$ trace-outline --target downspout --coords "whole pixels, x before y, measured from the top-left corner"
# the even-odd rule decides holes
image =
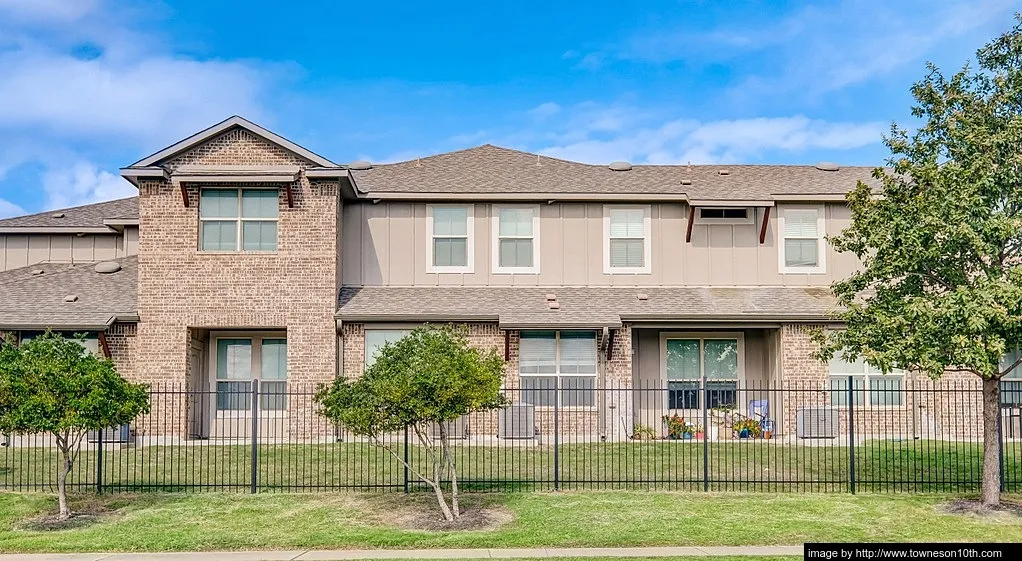
[[[613,402],[612,396],[607,387],[606,371],[607,363],[607,356],[603,349],[609,342],[609,328],[605,325],[602,329],[602,335],[601,344],[598,350],[598,387],[603,388],[603,397],[602,395],[603,406],[599,408],[600,441],[605,441],[613,428],[608,423],[608,419],[612,418],[608,410],[611,406]]]

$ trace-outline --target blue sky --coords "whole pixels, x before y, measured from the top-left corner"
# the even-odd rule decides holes
[[[908,86],[924,75],[926,60],[952,71],[971,58],[976,48],[1012,25],[1013,0],[870,0],[821,2],[745,1],[606,2],[594,1],[305,2],[200,0],[0,0],[0,217],[133,195],[135,189],[117,176],[117,169],[230,115],[242,115],[333,160],[396,161],[488,142],[596,164],[624,158],[637,163],[812,163],[823,160],[866,165],[880,164],[886,154],[879,140],[893,119],[910,126]]]

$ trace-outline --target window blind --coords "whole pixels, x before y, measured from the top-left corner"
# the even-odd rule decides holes
[[[803,239],[809,238],[814,239],[819,237],[818,226],[818,211],[814,209],[790,209],[785,211],[784,220],[785,218],[784,234],[784,238]]]
[[[556,339],[555,332],[523,332],[520,339],[519,348],[520,373],[524,375],[534,374],[556,374]]]
[[[567,374],[596,374],[597,355],[595,333],[561,332],[560,337],[560,372]]]

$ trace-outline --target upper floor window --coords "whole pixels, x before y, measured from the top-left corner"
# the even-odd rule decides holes
[[[539,208],[535,206],[494,206],[493,243],[493,273],[539,273]]]
[[[267,252],[276,251],[278,232],[278,194],[277,189],[210,188],[201,190],[199,211],[200,227],[200,246],[203,251],[238,251]]]
[[[705,224],[729,224],[733,225],[742,224],[753,224],[753,218],[749,208],[745,207],[700,207],[698,210],[698,223]]]
[[[448,206],[430,205],[428,209],[427,226],[430,232],[429,263],[429,272],[473,273],[473,219],[472,206]]]
[[[604,214],[604,273],[651,273],[651,206],[611,206],[607,205]]]
[[[825,242],[823,235],[825,231],[821,209],[817,208],[785,208],[780,215],[780,230],[782,237],[780,252],[780,269],[782,273],[824,273]]]

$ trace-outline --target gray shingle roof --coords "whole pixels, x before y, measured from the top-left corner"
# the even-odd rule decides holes
[[[775,165],[634,165],[630,171],[612,171],[605,165],[584,164],[488,145],[399,163],[375,165],[367,170],[349,169],[359,191],[371,193],[434,193],[457,194],[473,193],[686,194],[691,200],[769,200],[772,195],[838,195],[851,191],[860,180],[870,183],[873,167],[842,167],[837,171],[822,171],[813,166]],[[690,180],[691,184],[682,185],[682,180]],[[723,169],[728,171],[727,175],[718,174]]]
[[[0,228],[103,228],[105,219],[139,218],[138,196],[70,208],[47,211],[25,216],[9,218],[0,220]],[[56,218],[57,214],[64,214],[63,218]]]
[[[116,317],[134,316],[137,312],[137,258],[133,256],[117,260],[123,268],[116,273],[102,274],[95,272],[93,263],[70,266],[66,264],[41,264],[0,273],[0,328],[17,329],[100,329],[107,325]],[[74,302],[64,302],[67,295],[75,295],[79,298]],[[44,270],[43,274],[33,275],[32,270]]]
[[[344,288],[340,291],[337,317],[344,321],[498,321],[505,327],[581,327],[618,326],[622,321],[715,320],[828,320],[837,306],[828,288],[784,287],[643,287],[587,288],[463,287],[441,286],[437,287],[378,287]],[[547,304],[546,294],[555,294],[560,308],[552,311]],[[647,294],[648,299],[639,301],[638,294]]]

